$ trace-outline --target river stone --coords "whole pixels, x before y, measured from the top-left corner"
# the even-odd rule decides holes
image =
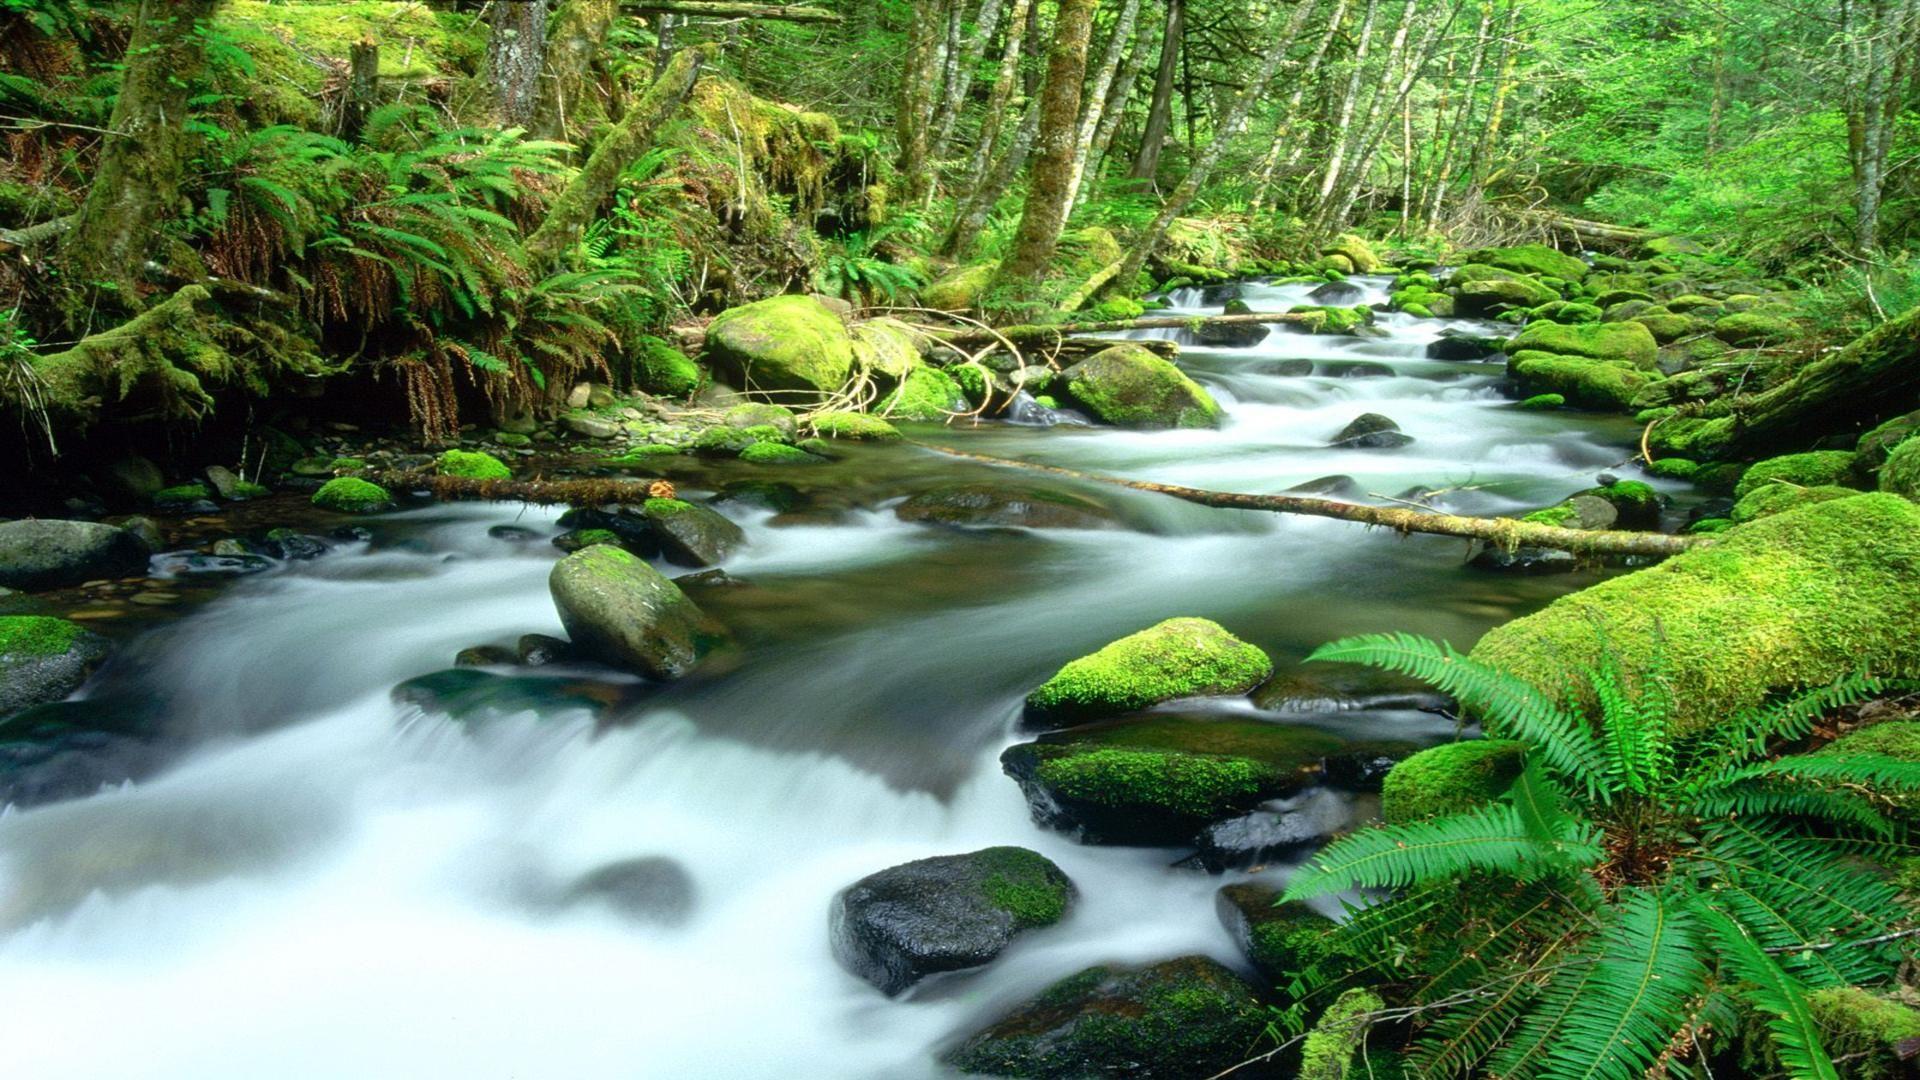
[[[1405,446],[1414,442],[1414,438],[1402,432],[1396,422],[1382,414],[1366,413],[1355,418],[1335,436],[1330,445],[1337,448],[1362,449],[1391,449]]]
[[[146,572],[150,551],[133,532],[94,522],[44,519],[24,519],[0,524],[0,587],[37,591],[77,585],[91,580],[138,575]]]
[[[1170,362],[1137,345],[1123,344],[1107,348],[1063,371],[1061,378],[1072,398],[1102,422],[1117,426],[1150,429],[1219,427],[1222,410],[1207,391]]]
[[[530,667],[538,667],[569,661],[573,656],[573,649],[570,642],[550,635],[534,633],[528,633],[517,639],[513,656],[515,662]]]
[[[1479,335],[1451,327],[1442,331],[1439,337],[1426,346],[1426,356],[1431,359],[1451,361],[1468,361],[1492,359],[1503,356],[1508,339]]]
[[[889,995],[898,995],[928,975],[983,966],[996,958],[1020,932],[1057,923],[1076,896],[1072,883],[1056,864],[1025,848],[1001,846],[961,855],[933,857],[910,862],[867,876],[836,895],[829,917],[833,953],[843,966]]]
[[[1223,886],[1216,894],[1216,910],[1221,922],[1259,973],[1271,983],[1285,983],[1310,966],[1333,956],[1338,946],[1338,928],[1334,921],[1299,902],[1277,903],[1281,891],[1264,882],[1250,881]]]
[[[1025,699],[1025,717],[1031,725],[1052,728],[1132,712],[1179,698],[1246,694],[1272,674],[1272,662],[1262,650],[1238,639],[1216,623],[1202,618],[1174,618],[1114,641],[1095,652],[1068,662]]]
[[[1213,347],[1238,348],[1247,348],[1258,345],[1268,337],[1271,331],[1271,326],[1251,323],[1226,323],[1204,322],[1196,327],[1193,332],[1197,344]],[[1225,301],[1223,315],[1243,315],[1254,314],[1253,309],[1243,300],[1235,298]]]
[[[1486,545],[1469,560],[1469,566],[1479,570],[1522,575],[1539,575],[1574,572],[1579,566],[1579,558],[1565,550],[1523,545],[1510,549],[1495,545]]]
[[[1360,303],[1364,299],[1365,289],[1348,281],[1337,281],[1320,285],[1308,294],[1308,298],[1314,305],[1346,307]]]
[[[607,864],[582,875],[567,888],[561,898],[564,905],[599,904],[630,920],[669,926],[683,924],[691,914],[697,897],[691,875],[675,860],[661,855],[627,859]]]
[[[725,311],[709,325],[705,341],[706,354],[718,375],[747,391],[767,393],[804,392],[825,395],[837,392],[850,376],[854,361],[852,340],[842,320],[817,301],[803,295],[779,296]]]
[[[29,707],[62,700],[81,687],[110,651],[107,640],[73,622],[43,615],[0,616],[0,718],[11,716]]]
[[[560,618],[576,648],[595,659],[657,678],[674,679],[689,673],[706,655],[728,643],[727,631],[686,597],[678,587],[639,558],[618,547],[603,544],[589,547],[559,560],[550,575],[549,584]]]
[[[982,482],[947,485],[912,496],[895,508],[895,514],[900,520],[914,523],[958,527],[998,527],[1080,529],[1104,528],[1112,525],[1112,515],[1104,506],[1077,496],[1041,488]]]
[[[697,568],[712,566],[723,561],[746,542],[746,534],[739,526],[711,508],[672,498],[654,498],[646,501],[642,508],[643,517],[652,524],[662,554],[667,561],[684,567]]]
[[[1285,489],[1286,493],[1318,496],[1346,500],[1356,499],[1365,494],[1365,488],[1351,476],[1340,474],[1334,474],[1307,481]]]
[[[1021,785],[1036,823],[1070,833],[1084,843],[1147,846],[1184,845],[1209,824],[1248,813],[1264,802],[1298,793],[1318,776],[1323,758],[1343,748],[1342,739],[1313,728],[1253,720],[1159,715],[1084,726],[1013,746],[1001,754],[1002,769]]]
[[[1071,1080],[1093,1077],[1126,1077],[1132,1080],[1190,1080],[1210,1076],[1241,1061],[1261,1037],[1268,1015],[1248,984],[1218,962],[1202,956],[1187,956],[1139,968],[1107,966],[1092,967],[1058,982],[949,1052],[945,1061],[964,1072],[997,1076]]]
[[[1323,844],[1355,822],[1350,800],[1326,788],[1315,788],[1289,799],[1274,801],[1245,815],[1208,825],[1196,836],[1197,851],[1190,862],[1214,874],[1263,865]]]

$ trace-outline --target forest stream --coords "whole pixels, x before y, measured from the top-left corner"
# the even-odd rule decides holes
[[[743,639],[731,671],[654,685],[596,667],[550,667],[440,694],[457,650],[561,629],[547,587],[557,512],[496,503],[438,504],[366,520],[373,538],[243,579],[188,615],[145,632],[88,686],[88,699],[137,706],[180,752],[147,780],[0,818],[0,1014],[9,1017],[8,1072],[37,1078],[148,1075],[275,1078],[414,1075],[895,1078],[944,1075],[939,1050],[1048,983],[1098,961],[1149,962],[1194,952],[1245,965],[1213,907],[1219,886],[1251,875],[1284,881],[1287,861],[1221,875],[1173,866],[1188,850],[1084,845],[1035,824],[997,755],[1021,740],[1020,699],[1065,661],[1172,615],[1210,617],[1277,658],[1276,681],[1254,697],[1168,706],[1192,715],[1225,711],[1355,739],[1435,742],[1453,736],[1455,720],[1408,697],[1314,696],[1296,676],[1306,652],[1340,635],[1401,628],[1468,645],[1485,630],[1595,579],[1595,571],[1528,578],[1470,568],[1466,543],[1306,518],[1217,510],[1091,483],[1072,490],[1112,511],[1113,528],[968,530],[901,522],[891,511],[902,496],[948,480],[1009,480],[1007,471],[897,443],[857,446],[833,466],[782,471],[799,503],[779,512],[745,497],[713,503],[748,533],[722,584],[690,584],[689,594]],[[1624,418],[1521,410],[1497,391],[1499,364],[1427,360],[1426,347],[1451,321],[1385,313],[1373,338],[1315,336],[1277,328],[1251,348],[1184,347],[1181,363],[1226,409],[1222,428],[1149,433],[1036,421],[902,425],[913,441],[1127,477],[1263,494],[1342,474],[1360,499],[1438,488],[1440,508],[1486,516],[1552,504],[1628,458],[1638,429]],[[1026,845],[1058,863],[1080,892],[1063,923],[1022,937],[990,968],[931,979],[892,1001],[836,964],[828,943],[828,904],[850,881],[905,860],[1002,844]],[[581,876],[644,856],[660,871],[640,907],[582,900]],[[1414,441],[1397,449],[1328,448],[1343,425],[1369,411],[1391,416]],[[688,461],[673,477],[685,496],[737,493],[751,465]],[[1246,285],[1241,295],[1257,311],[1304,303],[1311,285]],[[1369,796],[1322,793],[1342,824],[1372,815]],[[1169,298],[1174,314],[1219,312],[1190,288]],[[1384,302],[1386,278],[1355,278],[1365,304]]]

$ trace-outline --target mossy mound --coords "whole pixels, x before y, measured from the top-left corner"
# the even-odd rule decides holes
[[[1297,305],[1289,309],[1289,314],[1303,316],[1303,321],[1289,324],[1295,329],[1318,335],[1351,336],[1362,328],[1373,324],[1375,314],[1371,308],[1361,305],[1350,307],[1307,305]]]
[[[738,459],[752,464],[773,465],[799,465],[822,464],[825,459],[796,447],[773,441],[757,441],[739,451]]]
[[[1522,409],[1540,411],[1547,411],[1562,408],[1568,403],[1564,395],[1556,393],[1546,393],[1533,395],[1518,402],[1517,407]]]
[[[1067,369],[1061,377],[1073,399],[1101,421],[1115,426],[1152,429],[1218,427],[1223,413],[1210,394],[1172,363],[1137,345],[1122,344],[1103,350]]]
[[[1658,343],[1645,326],[1635,322],[1572,324],[1533,322],[1527,325],[1509,346],[1512,352],[1531,351],[1620,363],[1643,370],[1652,370],[1658,354]]]
[[[1457,312],[1463,315],[1487,315],[1515,309],[1532,309],[1561,298],[1557,291],[1529,277],[1493,271],[1503,276],[1467,280],[1453,285]]]
[[[1391,824],[1463,812],[1495,800],[1509,788],[1524,764],[1524,744],[1510,740],[1482,739],[1449,743],[1423,750],[1396,764],[1387,774],[1381,792],[1381,816]]]
[[[1530,350],[1511,354],[1507,369],[1523,394],[1532,395],[1547,393],[1559,394],[1569,403],[1587,409],[1622,412],[1632,411],[1634,398],[1659,377],[1626,364]]]
[[[1861,493],[1855,489],[1830,485],[1803,487],[1786,484],[1770,484],[1753,489],[1737,500],[1727,516],[1734,524],[1743,524],[1802,506],[1850,497]]]
[[[426,6],[398,7],[387,0],[309,0],[294,4],[257,0],[230,0],[221,9],[212,30],[249,55],[254,65],[243,86],[222,87],[238,95],[239,106],[266,124],[291,123],[317,128],[323,119],[320,102],[326,98],[334,72],[344,69],[354,43],[366,39],[406,43],[409,47],[385,47],[379,52],[379,76],[390,84],[420,84],[454,78],[476,66],[486,45],[486,27],[470,16],[449,11],[437,12]]]
[[[1342,233],[1321,246],[1321,255],[1338,255],[1346,258],[1351,267],[1351,273],[1372,274],[1384,267],[1383,261],[1366,240],[1352,233]]]
[[[1601,322],[1603,311],[1596,305],[1573,301],[1562,300],[1548,303],[1534,309],[1530,314],[1530,319],[1569,325]]]
[[[1920,500],[1920,439],[1909,439],[1897,445],[1879,470],[1877,480],[1879,490],[1902,496],[1909,499]]]
[[[1140,1080],[1189,1080],[1212,1075],[1241,1061],[1265,1029],[1268,1015],[1249,985],[1214,960],[1194,955],[1141,968],[1094,967],[1056,983],[1007,1016],[967,1039],[946,1057],[947,1063],[965,1073],[1037,1080],[1122,1076]]]
[[[1842,1075],[1854,1080],[1886,1080],[1911,1075],[1914,1044],[1920,1041],[1920,1012],[1911,1003],[1879,995],[1857,987],[1839,987],[1816,990],[1807,995],[1808,1010],[1821,1030],[1824,1046],[1832,1059],[1848,1063]]]
[[[885,419],[867,414],[848,411],[836,411],[813,415],[809,422],[815,433],[823,438],[880,441],[897,440],[902,438],[901,432]]]
[[[1543,244],[1532,243],[1510,247],[1481,249],[1469,253],[1466,258],[1469,262],[1541,277],[1559,278],[1571,282],[1582,281],[1589,272],[1589,267],[1579,258],[1565,254]]]
[[[512,479],[511,469],[502,462],[486,453],[457,450],[447,450],[436,459],[435,468],[440,476],[479,480],[497,480]]]
[[[1920,430],[1920,410],[1889,419],[1858,438],[1855,449],[1857,472],[1863,476],[1873,474],[1884,465],[1894,450],[1906,441],[1916,430]]]
[[[26,659],[59,656],[69,651],[77,640],[91,633],[78,624],[64,619],[44,616],[16,615],[0,617],[0,656],[9,659]]]
[[[1802,507],[1728,530],[1711,545],[1561,598],[1542,611],[1491,630],[1473,650],[1472,658],[1512,672],[1557,697],[1567,692],[1574,673],[1597,664],[1603,647],[1611,647],[1627,670],[1646,670],[1656,652],[1664,652],[1682,731],[1718,723],[1733,711],[1760,703],[1774,690],[1822,684],[1861,667],[1901,678],[1920,674],[1920,640],[1910,630],[1920,619],[1920,507],[1890,494],[1863,494]]]
[[[1850,451],[1815,451],[1787,455],[1763,460],[1750,466],[1734,489],[1734,498],[1742,498],[1761,487],[1782,483],[1804,487],[1832,485],[1853,486],[1859,478],[1855,471],[1854,453]]]
[[[1820,755],[1839,756],[1867,754],[1884,756],[1920,765],[1920,720],[1888,720],[1853,731],[1820,749]],[[1910,820],[1920,818],[1920,795],[1911,792],[1883,791],[1881,795],[1890,801],[1900,815]]]
[[[1689,459],[1676,457],[1658,459],[1645,465],[1645,471],[1652,476],[1670,479],[1685,480],[1693,478],[1699,471],[1701,467],[1699,463]]]
[[[1337,955],[1341,942],[1335,921],[1299,902],[1278,903],[1280,891],[1272,885],[1255,880],[1223,886],[1216,894],[1216,913],[1257,971],[1269,982],[1282,985],[1315,965]]]
[[[956,268],[919,290],[921,301],[928,307],[946,311],[962,311],[977,308],[982,297],[992,285],[998,268],[998,263],[985,263]]]
[[[1784,342],[1798,335],[1798,328],[1789,320],[1752,311],[1744,311],[1724,316],[1713,324],[1713,333],[1721,340],[1737,347],[1749,347]]]
[[[709,324],[705,351],[716,372],[747,391],[788,395],[836,393],[847,380],[854,365],[852,340],[838,315],[809,296],[784,295],[730,309]]]
[[[852,332],[856,366],[872,375],[884,386],[896,385],[922,364],[918,334],[904,323],[892,318],[878,318],[859,323]]]
[[[352,514],[373,513],[392,508],[394,502],[389,492],[379,485],[353,477],[338,477],[327,482],[311,496],[312,505],[323,509]]]
[[[889,419],[913,421],[938,421],[966,411],[969,407],[966,396],[953,378],[945,370],[918,365],[908,372],[897,388],[874,407],[876,412]]]
[[[1246,812],[1261,802],[1297,792],[1316,775],[1324,757],[1344,746],[1339,738],[1313,729],[1258,721],[1155,716],[1090,725],[1011,747],[1001,755],[1002,769],[1022,785],[1037,823],[1075,834],[1081,841],[1100,844],[1163,845],[1186,843],[1205,825]]]
[[[643,339],[632,360],[634,377],[639,388],[647,393],[670,398],[689,398],[707,383],[706,373],[682,351],[661,339],[649,336]]]
[[[1272,675],[1272,662],[1261,649],[1239,640],[1214,621],[1197,618],[1174,618],[1115,641],[1087,656],[1071,661],[1025,699],[1028,720],[1054,727],[1127,713],[1177,698],[1245,694]]]

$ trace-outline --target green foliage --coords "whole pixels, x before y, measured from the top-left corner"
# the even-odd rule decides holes
[[[1742,710],[1708,731],[1682,736],[1663,664],[1629,673],[1604,646],[1597,666],[1568,671],[1567,705],[1556,703],[1523,679],[1468,659],[1444,644],[1398,634],[1335,641],[1314,655],[1416,674],[1454,695],[1490,735],[1524,743],[1528,762],[1500,801],[1451,815],[1366,829],[1329,845],[1289,882],[1289,901],[1351,888],[1392,888],[1398,894],[1359,910],[1343,932],[1354,955],[1384,957],[1379,965],[1439,1012],[1414,1052],[1423,1075],[1479,1074],[1544,1078],[1638,1078],[1671,1053],[1683,1064],[1693,1048],[1679,1035],[1708,1009],[1734,1006],[1762,1018],[1776,1054],[1796,1078],[1835,1076],[1808,1004],[1808,989],[1842,987],[1887,978],[1899,961],[1898,945],[1875,939],[1907,924],[1916,914],[1889,883],[1858,871],[1857,858],[1896,833],[1878,793],[1920,793],[1920,762],[1867,751],[1819,757],[1775,757],[1777,748],[1806,737],[1821,714],[1883,691],[1884,683],[1859,675],[1764,707]]]

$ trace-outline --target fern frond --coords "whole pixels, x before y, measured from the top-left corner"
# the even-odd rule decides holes
[[[1717,779],[1709,791],[1759,779],[1817,780],[1850,784],[1896,792],[1920,791],[1920,763],[1879,754],[1850,753],[1827,755],[1793,755],[1735,770]]]
[[[1461,814],[1412,823],[1377,826],[1359,831],[1324,848],[1289,881],[1285,899],[1301,899],[1347,889],[1402,887],[1482,870],[1528,881],[1565,865],[1592,865],[1604,857],[1595,836],[1586,828],[1551,848],[1535,842],[1514,806],[1500,802]]]
[[[1544,1080],[1638,1080],[1657,1061],[1688,1014],[1688,1001],[1702,989],[1706,972],[1700,956],[1696,919],[1685,906],[1670,906],[1659,892],[1645,889],[1624,890],[1617,904],[1618,917],[1604,932],[1589,976],[1578,992],[1579,1005],[1560,1024],[1561,1038],[1550,1048],[1540,1073]]]
[[[1738,975],[1742,985],[1735,992],[1751,1006],[1768,1015],[1768,1034],[1782,1063],[1787,1066],[1795,1080],[1840,1080],[1824,1047],[1820,1029],[1809,1008],[1804,988],[1765,953],[1736,921],[1710,905],[1701,904],[1697,912],[1710,935],[1717,942],[1722,960]]]

